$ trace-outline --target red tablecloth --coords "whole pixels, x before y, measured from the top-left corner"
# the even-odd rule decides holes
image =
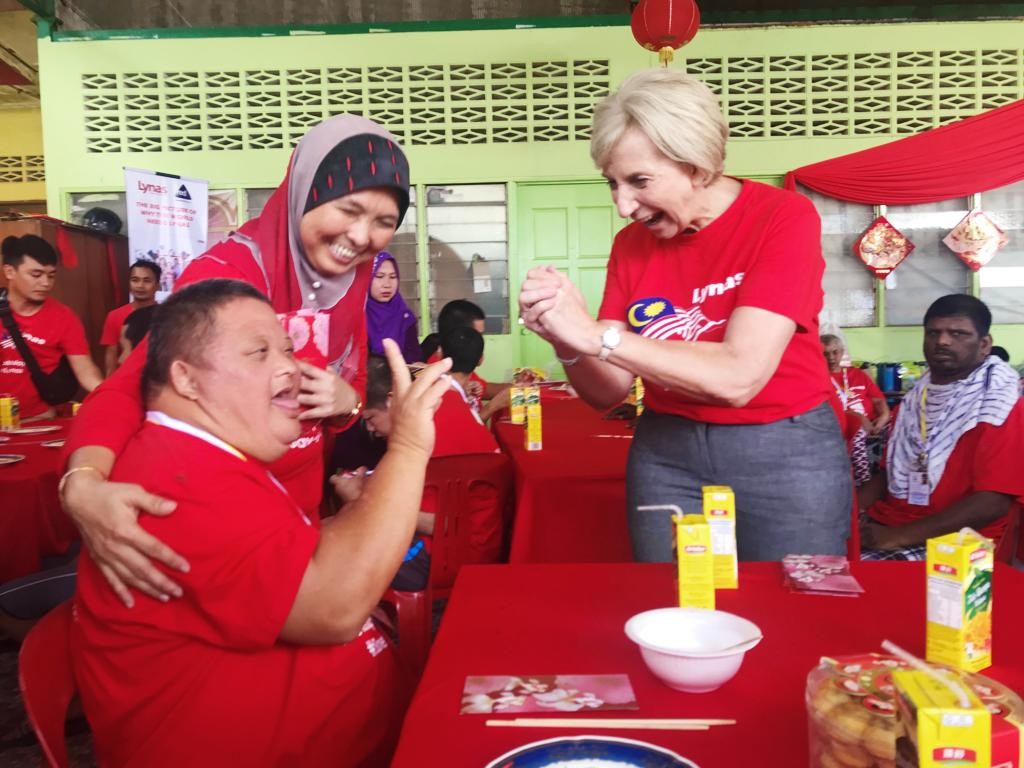
[[[33,422],[24,426],[60,425],[60,430],[39,434],[24,435],[0,433],[10,439],[0,443],[0,453],[25,455],[25,460],[12,464],[0,465],[0,583],[40,570],[42,555],[63,554],[78,535],[74,526],[61,509],[57,496],[61,454],[59,448],[43,447],[42,442],[65,438],[70,419],[58,419],[53,421]]]
[[[516,513],[511,537],[510,562],[629,562],[632,558],[626,518],[624,482],[626,459],[633,432],[622,420],[602,420],[601,414],[579,399],[565,399],[544,390],[542,404],[542,451],[525,451],[523,427],[503,420],[495,425],[495,434],[500,446],[513,460],[516,480]]]
[[[666,564],[610,564],[467,566],[460,573],[426,669],[406,719],[393,767],[444,763],[447,768],[479,768],[510,749],[535,740],[591,732],[639,739],[669,748],[707,768],[746,766],[807,766],[808,754],[804,690],[807,675],[822,656],[877,651],[886,637],[919,656],[925,652],[925,582],[923,562],[854,563],[853,569],[867,593],[857,598],[796,595],[782,588],[779,563],[740,563],[740,590],[718,592],[718,608],[742,615],[761,627],[765,640],[748,654],[737,676],[714,693],[686,694],[669,689],[652,676],[622,629],[626,619],[639,612],[673,603],[672,568]],[[598,716],[736,718],[737,725],[697,732],[627,730],[498,728],[484,726],[488,715],[459,715],[461,694],[466,675],[559,674],[628,673],[637,696],[639,712],[602,713]],[[994,653],[997,663],[983,673],[1024,694],[1024,615],[1024,574],[998,563],[994,577]]]

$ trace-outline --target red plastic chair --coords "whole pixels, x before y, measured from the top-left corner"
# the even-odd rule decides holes
[[[431,458],[427,468],[424,494],[436,493],[435,521],[431,553],[430,584],[434,599],[447,598],[450,593],[459,569],[462,565],[499,561],[503,550],[505,511],[511,500],[512,476],[511,462],[505,454],[489,453]],[[478,522],[483,515],[489,518],[491,514],[502,539],[492,551],[480,552],[472,541],[474,517]],[[491,497],[485,501],[488,509],[481,509],[481,492],[491,488]]]
[[[408,592],[389,589],[380,600],[380,606],[386,615],[397,635],[397,657],[400,667],[414,689],[424,668],[430,645],[432,601],[427,591]]]
[[[69,766],[64,729],[68,707],[76,693],[69,643],[72,614],[71,601],[67,601],[46,614],[29,632],[20,650],[18,680],[25,708],[44,755],[44,765],[62,768]]]

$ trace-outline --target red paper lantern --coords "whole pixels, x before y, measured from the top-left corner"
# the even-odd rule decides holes
[[[698,31],[700,20],[699,8],[693,0],[641,0],[632,12],[631,26],[634,37],[640,45],[649,50],[658,52],[662,65],[666,67],[673,57],[673,51],[683,46],[692,40]]]

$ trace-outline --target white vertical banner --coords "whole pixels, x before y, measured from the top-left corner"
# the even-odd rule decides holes
[[[130,255],[129,264],[143,258],[157,263],[163,272],[157,298],[163,299],[170,292],[176,279],[192,259],[206,250],[208,218],[208,181],[135,169],[125,168],[126,204]]]

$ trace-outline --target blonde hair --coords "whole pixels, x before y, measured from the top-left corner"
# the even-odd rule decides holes
[[[599,168],[604,167],[615,145],[624,133],[631,128],[637,128],[668,158],[694,167],[703,177],[703,183],[708,186],[720,177],[724,169],[725,148],[729,130],[715,95],[702,81],[684,73],[665,68],[638,71],[628,78],[595,108],[590,151],[592,159]]]

